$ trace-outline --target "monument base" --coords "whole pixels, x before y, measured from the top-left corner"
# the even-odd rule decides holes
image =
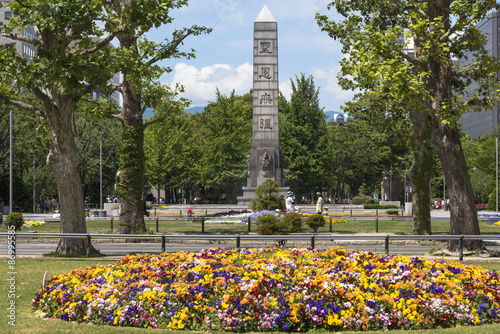
[[[238,205],[243,205],[248,207],[252,206],[251,205],[252,200],[256,199],[256,194],[255,194],[257,187],[244,187],[242,188],[243,192],[243,196],[241,196],[237,197],[238,203]],[[289,187],[280,187],[282,191],[278,193],[284,197],[282,198],[285,198],[287,193],[290,189]]]

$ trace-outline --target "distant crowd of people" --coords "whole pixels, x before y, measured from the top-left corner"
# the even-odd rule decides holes
[[[58,200],[54,197],[51,198],[53,199],[47,198],[46,199],[44,195],[40,195],[39,200],[39,204],[41,213],[47,213],[57,211],[59,210],[59,205]]]
[[[437,200],[432,204],[432,208],[437,210],[441,210],[448,211],[449,209],[449,199],[444,199],[441,201]]]

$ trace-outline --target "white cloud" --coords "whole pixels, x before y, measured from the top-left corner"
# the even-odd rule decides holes
[[[208,101],[213,101],[215,98],[215,94],[217,87],[222,94],[230,94],[234,88],[236,94],[243,94],[248,92],[252,86],[253,66],[247,62],[236,67],[226,64],[215,64],[210,66],[206,66],[199,69],[197,67],[183,63],[179,63],[175,65],[172,79],[170,84],[179,83],[185,86],[185,91],[184,96],[193,101],[192,106],[202,106],[206,105]]]
[[[292,88],[290,80],[286,80],[288,81],[284,81],[279,84],[279,89],[285,98],[289,101],[290,101],[292,90]]]
[[[330,66],[318,68],[312,68],[312,74],[317,85],[320,86],[320,96],[324,96],[320,100],[328,100],[332,101],[331,105],[337,105],[339,106],[352,99],[357,92],[358,91],[344,90],[339,86],[337,76],[341,68],[339,64]]]

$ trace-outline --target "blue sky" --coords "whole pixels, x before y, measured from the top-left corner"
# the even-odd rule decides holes
[[[288,98],[291,91],[290,79],[303,72],[306,76],[313,75],[316,86],[320,88],[320,104],[326,110],[340,111],[340,106],[352,98],[353,92],[343,91],[338,87],[336,75],[339,70],[339,61],[343,57],[340,44],[321,31],[314,18],[317,11],[332,17],[334,13],[327,11],[328,0],[190,0],[189,5],[172,13],[175,19],[173,27],[182,27],[196,24],[214,28],[211,34],[188,38],[182,48],[189,51],[193,47],[196,51],[196,60],[174,59],[166,61],[162,65],[171,67],[175,70],[162,78],[164,84],[180,83],[185,86],[186,91],[183,96],[192,100],[192,106],[205,106],[207,102],[215,100],[215,92],[217,88],[224,94],[228,94],[234,89],[237,94],[244,94],[252,88],[252,68],[253,24],[265,4],[278,23],[278,46],[280,91]],[[157,41],[163,40],[173,28],[166,26],[149,33],[148,38]]]

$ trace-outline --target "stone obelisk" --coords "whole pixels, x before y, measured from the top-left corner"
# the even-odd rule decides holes
[[[274,179],[280,187],[284,187],[283,164],[283,159],[280,148],[279,139],[278,100],[279,95],[278,78],[278,53],[277,22],[265,5],[254,23],[253,68],[253,115],[252,148],[247,160],[247,168],[248,174],[247,187],[243,187],[243,196],[238,198],[238,204],[248,205],[255,196],[255,189],[267,179]]]

